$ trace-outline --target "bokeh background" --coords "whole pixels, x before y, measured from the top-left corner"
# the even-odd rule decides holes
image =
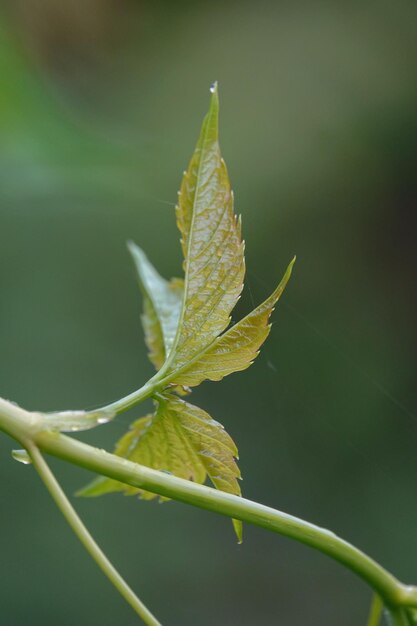
[[[2,0],[0,14],[0,394],[33,410],[93,407],[117,398],[140,386],[151,374],[139,323],[140,299],[125,243],[130,237],[145,249],[164,276],[179,275],[182,266],[173,210],[180,178],[194,147],[213,79],[220,82],[222,151],[228,164],[247,243],[248,284],[235,316],[241,315],[272,290],[294,252],[299,256],[293,278],[275,313],[273,331],[255,366],[218,384],[207,383],[193,393],[196,402],[222,421],[239,445],[245,495],[330,528],[371,554],[405,581],[417,582],[416,274],[417,132],[417,5],[411,0],[352,2],[217,2],[206,3],[130,0]],[[74,501],[85,522],[143,600],[170,626],[355,626],[365,624],[371,593],[359,580],[324,556],[281,537],[246,525],[244,545],[237,546],[228,520],[175,502],[161,505],[113,495],[96,500]],[[11,460],[12,441],[1,435],[0,580],[0,622],[6,626],[135,625],[138,620],[82,550],[32,470]],[[143,407],[81,438],[109,449]],[[87,472],[50,461],[69,494],[89,480]]]

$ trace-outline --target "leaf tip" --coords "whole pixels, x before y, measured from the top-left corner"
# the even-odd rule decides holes
[[[233,527],[237,538],[237,542],[240,546],[243,542],[243,524],[241,520],[233,519],[232,520]]]
[[[219,103],[218,84],[216,80],[210,87],[211,99],[209,115],[213,116],[214,115],[217,119],[219,107]]]
[[[126,241],[126,246],[128,251],[134,259],[138,257],[140,257],[144,255],[143,251],[141,249],[134,241],[130,239]]]
[[[218,81],[214,81],[210,87],[210,93],[218,95]]]
[[[283,278],[278,288],[279,290],[280,288],[281,293],[283,292],[291,276],[294,265],[296,261],[296,255],[294,255],[287,268]]]
[[[89,494],[90,488],[90,484],[81,488],[74,492],[74,497],[78,497],[85,498],[91,497],[90,492]]]

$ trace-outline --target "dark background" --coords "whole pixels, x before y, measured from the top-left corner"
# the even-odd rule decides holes
[[[90,0],[3,0],[0,11],[0,395],[31,409],[90,408],[115,399],[142,385],[151,374],[139,323],[140,299],[125,242],[130,237],[143,247],[164,275],[178,275],[182,267],[174,214],[176,190],[195,143],[213,79],[220,83],[222,148],[230,173],[247,243],[247,285],[236,315],[241,315],[271,292],[294,252],[298,257],[293,279],[275,313],[272,334],[253,368],[216,384],[207,383],[193,393],[194,400],[224,423],[239,445],[244,495],[328,527],[365,550],[405,581],[417,582],[416,284],[415,263],[417,120],[417,7],[414,1],[209,3]],[[355,577],[324,556],[284,538],[246,525],[244,545],[237,547],[230,523],[224,518],[173,502],[162,505],[116,496],[74,502],[83,519],[129,582],[166,626],[365,626],[371,591]],[[1,503],[0,514],[0,622],[6,626],[133,625],[139,621],[85,554],[31,468],[16,463],[9,456],[14,443],[0,436]],[[81,438],[110,450],[132,419],[146,411],[141,407],[105,426]],[[51,461],[69,494],[89,480],[87,472]]]

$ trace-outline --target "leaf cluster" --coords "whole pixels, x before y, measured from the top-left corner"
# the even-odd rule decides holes
[[[197,144],[188,167],[183,176],[176,208],[176,216],[184,259],[184,278],[167,280],[160,276],[143,251],[133,243],[129,243],[143,299],[142,323],[149,357],[157,371],[152,380],[156,390],[153,396],[155,412],[135,421],[116,445],[115,454],[130,460],[201,484],[209,477],[214,487],[233,494],[241,495],[239,483],[240,473],[236,462],[238,449],[221,424],[200,408],[185,399],[192,389],[205,380],[218,381],[229,374],[249,368],[270,331],[269,318],[290,277],[294,261],[290,263],[279,285],[267,299],[237,323],[231,326],[231,314],[243,289],[245,269],[244,246],[241,236],[241,220],[234,214],[233,195],[225,163],[221,155],[218,137],[218,121],[219,105],[217,85],[213,85],[210,107],[204,120]],[[101,476],[79,493],[84,496],[96,496],[115,491],[150,499],[155,495]],[[241,523],[234,521],[236,533],[241,540]]]

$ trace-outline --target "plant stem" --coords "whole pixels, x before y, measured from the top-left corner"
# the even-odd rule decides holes
[[[147,626],[161,626],[160,623],[134,593],[99,547],[78,516],[56,479],[39,450],[36,446],[31,443],[26,445],[33,464],[44,484],[58,507],[72,529],[89,554],[114,586],[133,609],[142,619]]]
[[[129,409],[150,397],[160,388],[161,384],[159,373],[158,373],[153,377],[144,386],[122,398],[109,404],[94,410],[94,412],[99,412],[119,414]]]
[[[395,605],[403,603],[417,606],[417,589],[408,588],[373,560],[358,549],[329,531],[287,514],[255,502],[136,464],[63,435],[49,432],[39,432],[36,437],[36,444],[47,453],[95,472],[136,487],[256,525],[281,534],[317,549],[338,561],[356,573],[370,584],[385,600],[389,604]]]
[[[417,587],[405,585],[359,549],[325,529],[280,511],[243,498],[142,466],[58,433],[41,430],[42,424],[41,416],[26,411],[0,398],[0,429],[16,439],[27,449],[32,443],[43,451],[63,460],[130,485],[255,525],[291,538],[318,550],[334,559],[354,572],[370,585],[390,609],[401,606],[417,607]]]
[[[372,600],[370,611],[368,619],[367,626],[379,626],[383,610],[383,604],[381,598],[376,594],[374,594]]]

